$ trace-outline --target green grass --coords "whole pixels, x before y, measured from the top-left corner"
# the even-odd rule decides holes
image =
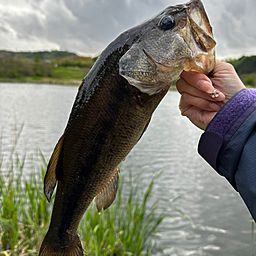
[[[152,206],[148,203],[157,175],[153,178],[146,191],[142,187],[138,177],[133,177],[130,173],[129,184],[124,184],[121,177],[119,187],[117,198],[110,208],[100,214],[96,210],[93,203],[87,210],[79,226],[79,232],[85,251],[85,255],[109,255],[113,256],[130,255],[150,255],[153,249],[152,240],[165,216],[157,207],[157,201]],[[0,154],[0,205],[3,205],[0,209],[0,256],[18,256],[37,255],[40,244],[48,228],[52,206],[52,203],[48,203],[43,193],[43,177],[45,173],[47,163],[42,155],[42,168],[33,173],[28,176],[23,174],[24,169],[25,157],[21,158],[15,153],[15,145],[10,153],[9,164],[6,172],[3,168]],[[122,191],[129,191],[129,196],[124,197]],[[17,139],[14,144],[16,145]]]
[[[43,166],[37,173],[31,173],[27,180],[25,179],[23,174],[25,159],[25,157],[21,158],[15,153],[15,149],[22,127],[21,127],[15,139],[13,148],[11,149],[9,159],[4,171],[2,167],[2,159],[0,154],[0,206],[1,204],[0,213],[0,255],[35,255],[42,238],[45,233],[50,219],[51,205],[47,203],[43,194],[42,185],[42,175],[44,175],[46,163],[42,156]]]
[[[96,212],[93,205],[90,206],[80,224],[79,232],[81,237],[84,242],[84,247],[86,251],[86,255],[134,255],[138,256],[143,255],[151,255],[153,247],[152,244],[152,239],[158,231],[158,227],[165,217],[165,214],[159,212],[157,208],[157,202],[150,206],[148,204],[148,199],[150,198],[155,180],[157,175],[153,178],[145,192],[143,190],[140,184],[138,177],[133,178],[130,174],[130,181],[128,186],[124,188],[124,183],[121,181],[118,192],[117,198],[114,204],[104,212],[102,211],[100,215]],[[128,198],[124,199],[122,195],[123,189],[128,189],[130,193]]]
[[[55,68],[51,76],[52,78],[63,79],[73,79],[82,80],[87,73],[89,72],[89,68],[78,69],[62,67],[59,67]]]
[[[53,84],[70,85],[74,85],[79,86],[82,80],[86,75],[89,71],[89,68],[75,69],[63,67],[56,67],[52,73],[51,77],[37,76],[24,76],[12,78],[4,77],[0,77],[0,82],[5,82],[14,83],[12,82],[21,83],[42,83]]]

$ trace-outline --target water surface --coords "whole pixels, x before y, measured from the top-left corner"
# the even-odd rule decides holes
[[[145,134],[123,163],[122,175],[127,176],[130,170],[134,175],[141,174],[143,184],[147,187],[153,176],[162,171],[162,175],[157,179],[151,201],[159,200],[159,208],[169,215],[161,227],[161,232],[156,236],[155,241],[158,247],[164,248],[165,255],[180,256],[188,255],[197,256],[205,255],[238,256],[251,255],[251,228],[250,215],[239,196],[224,178],[220,177],[197,153],[197,145],[201,131],[192,125],[187,118],[181,116],[178,109],[179,95],[176,91],[170,91],[157,109]],[[21,155],[26,154],[26,163],[25,172],[29,173],[42,162],[38,156],[38,148],[42,151],[47,160],[64,129],[77,91],[77,87],[34,84],[0,84],[0,115],[1,153],[5,160],[13,145],[13,141],[18,129],[23,125],[23,129],[17,147],[17,152]],[[193,227],[175,208],[179,209],[190,217],[195,226]],[[159,251],[156,255],[162,255]]]

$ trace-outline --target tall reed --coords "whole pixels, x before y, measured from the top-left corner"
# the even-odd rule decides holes
[[[23,171],[24,170],[25,156],[21,160],[17,154],[15,160],[10,164],[7,172],[3,173],[2,169],[2,165],[0,165],[0,240],[0,255],[37,255],[37,249],[45,232],[46,232],[50,217],[52,205],[47,203],[43,194],[42,177],[45,172],[45,164],[41,168],[41,172],[37,173],[31,173],[28,178],[24,178]]]
[[[153,178],[145,192],[144,191],[137,177],[132,177],[130,172],[129,184],[125,184],[122,180],[119,184],[118,194],[115,202],[111,207],[104,212],[102,211],[100,215],[97,213],[92,204],[88,209],[80,225],[80,234],[86,250],[86,255],[113,255],[117,256],[122,255],[134,255],[138,256],[143,255],[150,255],[153,248],[152,239],[157,232],[159,232],[158,227],[166,215],[158,211],[157,206],[157,202],[150,206],[148,205],[148,201],[151,195],[154,183],[157,175]],[[128,189],[129,193],[129,197],[124,197],[121,192],[125,189]]]
[[[109,255],[113,256],[126,255],[150,255],[153,248],[152,239],[158,230],[159,225],[165,217],[164,213],[159,212],[157,206],[157,202],[150,206],[148,201],[151,195],[156,176],[152,180],[145,192],[138,179],[130,174],[128,185],[121,180],[116,200],[110,208],[100,214],[98,214],[93,204],[87,210],[79,226],[79,233],[85,249],[85,255]],[[7,171],[4,172],[0,155],[0,256],[18,256],[37,255],[40,244],[47,230],[49,224],[53,199],[49,205],[43,193],[43,178],[45,174],[47,164],[42,154],[42,169],[28,175],[24,175],[24,171],[25,157],[20,158],[15,152],[17,141],[15,139],[15,145],[10,153],[10,157]],[[129,195],[124,196],[124,192],[128,192]],[[22,128],[16,137],[18,138]]]

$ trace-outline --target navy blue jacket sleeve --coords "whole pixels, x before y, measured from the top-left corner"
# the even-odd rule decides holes
[[[239,92],[228,101],[214,117],[201,137],[199,142],[198,149],[199,154],[221,175],[225,177],[234,188],[234,189],[238,191],[246,204],[255,221],[256,219],[256,89],[246,89]]]

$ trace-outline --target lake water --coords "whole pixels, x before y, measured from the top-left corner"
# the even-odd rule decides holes
[[[161,232],[156,236],[155,241],[158,247],[164,248],[164,255],[179,256],[210,256],[214,255],[229,256],[251,256],[251,216],[239,196],[224,178],[220,177],[197,153],[197,145],[201,131],[192,125],[186,118],[181,116],[178,109],[179,95],[176,91],[170,91],[156,110],[145,134],[123,163],[122,175],[126,176],[131,170],[133,175],[140,173],[145,188],[156,173],[163,171],[162,175],[156,180],[151,201],[159,200],[159,207],[172,217],[166,218],[161,228]],[[13,141],[18,130],[23,124],[23,129],[16,150],[21,157],[26,153],[26,161],[25,172],[28,173],[37,168],[41,161],[38,155],[38,148],[42,151],[47,160],[64,129],[77,91],[77,87],[34,84],[2,84],[0,86],[0,132],[1,154],[6,160],[13,145]],[[191,226],[187,220],[173,208],[179,209],[191,218],[195,226]],[[162,255],[160,252],[154,255]],[[173,202],[176,197],[180,198]]]

